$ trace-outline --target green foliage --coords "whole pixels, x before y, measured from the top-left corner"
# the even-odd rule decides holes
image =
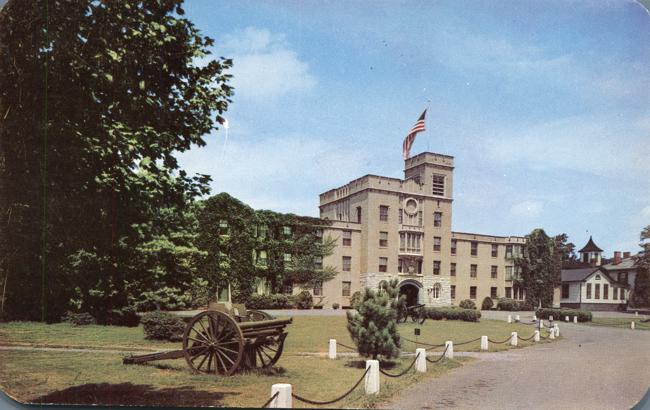
[[[481,312],[474,309],[454,308],[432,308],[428,307],[423,309],[423,314],[427,319],[436,320],[457,320],[471,322],[478,322],[481,317]]]
[[[184,289],[201,252],[194,246],[190,207],[194,198],[208,193],[208,175],[189,176],[178,166],[177,153],[205,144],[203,136],[215,129],[214,114],[225,112],[230,101],[229,75],[224,73],[233,63],[226,59],[213,60],[199,66],[195,62],[207,56],[214,40],[202,35],[184,15],[180,0],[156,2],[120,2],[81,0],[62,0],[46,8],[46,0],[36,0],[27,4],[10,0],[0,12],[0,208],[0,278],[4,295],[1,309],[12,318],[55,321],[69,308],[68,300],[105,324],[112,310],[122,308],[142,292],[166,286]]]
[[[189,303],[190,307],[194,309],[203,307],[207,306],[210,299],[209,281],[200,277],[195,277],[191,282],[187,294],[189,297]]]
[[[289,309],[293,307],[292,302],[289,297],[283,294],[277,294],[265,295],[253,294],[245,303],[247,309],[259,310],[262,309]]]
[[[355,291],[352,295],[350,299],[350,304],[353,309],[357,309],[357,305],[362,301],[363,296],[361,292],[359,291]]]
[[[186,326],[184,321],[180,317],[170,314],[158,311],[155,311],[144,314],[141,319],[146,339],[160,340],[177,341],[182,340],[183,334]]]
[[[134,327],[138,326],[140,322],[140,318],[136,311],[134,307],[130,306],[126,306],[120,309],[114,309],[110,311],[107,319],[106,324],[114,326],[119,326]]]
[[[459,303],[459,307],[463,309],[476,309],[476,305],[474,301],[470,299],[464,299]]]
[[[563,321],[567,315],[570,319],[572,321],[574,316],[577,316],[579,322],[584,322],[592,320],[592,313],[589,311],[572,309],[564,308],[541,308],[536,311],[536,316],[541,319],[548,319],[551,315],[555,321]]]
[[[346,312],[348,321],[347,327],[352,339],[356,343],[359,354],[365,357],[376,359],[380,356],[387,358],[399,357],[400,348],[400,338],[397,328],[397,312],[393,302],[395,298],[390,296],[390,292],[383,290],[376,291],[366,288],[361,301],[356,308],[356,314],[350,311]]]
[[[637,272],[633,291],[630,298],[630,304],[635,307],[650,307],[650,224],[642,230],[640,237],[642,250],[636,258],[636,266]]]
[[[497,309],[503,311],[530,311],[534,310],[533,304],[529,300],[521,301],[509,298],[499,298],[497,305]]]
[[[167,310],[178,310],[183,309],[189,306],[191,302],[191,296],[177,288],[163,287],[152,291],[147,291],[142,293],[135,304],[137,310],[140,311]]]
[[[527,299],[534,307],[541,302],[542,306],[552,306],[554,288],[560,285],[561,280],[560,276],[561,272],[562,261],[569,244],[565,244],[567,235],[560,235],[554,239],[550,237],[541,229],[536,229],[526,236],[526,242],[523,256],[515,259],[515,266],[521,271],[521,277],[516,279],[525,290]]]
[[[313,298],[310,292],[308,291],[301,291],[299,294],[294,296],[293,298],[295,306],[299,309],[311,309],[313,306]]]
[[[75,326],[84,326],[89,325],[97,323],[96,322],[95,318],[90,314],[86,312],[78,313],[69,312],[61,318],[62,321],[70,323]]]
[[[493,308],[494,307],[494,303],[491,297],[487,296],[489,297],[485,297],[482,303],[481,310],[489,310]]]
[[[335,302],[335,303],[332,304],[332,308],[336,310],[340,308],[340,304]]]

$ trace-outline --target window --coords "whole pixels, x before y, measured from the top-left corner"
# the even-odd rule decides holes
[[[506,245],[506,258],[510,259],[512,258],[513,246],[511,245]]]
[[[315,237],[322,240],[323,236],[323,230],[321,229],[316,229],[314,232]]]
[[[401,224],[403,223],[403,209],[401,208],[399,208],[398,213],[398,223]]]
[[[455,299],[456,297],[456,287],[455,285],[451,285],[450,288],[450,295],[451,299]]]
[[[476,278],[477,276],[477,265],[473,264],[471,265],[470,266],[470,277],[472,278]]]
[[[293,284],[289,282],[290,283],[285,283],[285,285],[283,287],[283,293],[286,294],[291,295],[293,292]]]
[[[349,297],[351,293],[351,282],[349,281],[343,281],[342,284],[342,296],[347,296]]]
[[[314,296],[322,296],[322,281],[318,281],[317,283],[316,281],[314,288],[313,287],[313,292]]]
[[[439,252],[441,249],[441,237],[437,237],[437,236],[433,238],[433,250]]]
[[[423,215],[422,211],[419,211],[418,214],[418,226],[423,226]]]
[[[342,234],[342,242],[343,246],[351,246],[352,242],[352,232],[347,230],[344,230]]]
[[[438,299],[440,298],[441,286],[439,283],[434,284],[432,294],[432,295],[434,299]]]
[[[565,299],[569,298],[569,289],[570,285],[568,284],[562,284],[561,298]]]
[[[315,269],[319,270],[323,269],[323,257],[321,256],[316,256],[315,255],[314,260]]]
[[[478,243],[476,242],[471,242],[471,256],[477,256],[478,250]]]
[[[289,226],[283,226],[283,234],[286,235],[291,235],[291,227]]]
[[[261,251],[260,251],[257,258],[257,262],[259,265],[266,266],[267,264],[267,252],[263,250]]]
[[[456,263],[451,263],[450,266],[450,276],[456,276]]]
[[[608,298],[609,300],[609,286],[608,284],[604,284],[603,287],[603,299],[607,300]]]
[[[492,265],[491,268],[491,277],[492,279],[496,279],[497,277],[497,267],[496,265]]]
[[[362,209],[361,207],[357,207],[357,223],[361,224],[362,214]]]
[[[620,288],[620,299],[621,301],[625,301],[626,300],[625,297],[625,290],[624,288]]]
[[[600,299],[600,284],[595,284],[595,299]]]
[[[347,272],[351,271],[351,259],[353,259],[349,256],[343,256],[342,259],[342,270]]]
[[[477,295],[477,287],[475,286],[470,286],[470,299],[476,299]]]
[[[492,244],[491,249],[491,256],[493,257],[497,257],[498,255],[498,245],[496,244]]]
[[[283,258],[284,262],[291,262],[292,258],[291,254],[287,253],[284,253]]]
[[[422,235],[421,233],[401,232],[400,235],[400,251],[408,253],[421,253],[421,239]]]
[[[439,261],[433,261],[433,274],[435,275],[439,275],[440,273],[441,262]]]
[[[505,297],[508,298],[512,298],[512,288],[510,287],[505,287]]]
[[[506,273],[505,278],[505,280],[512,280],[513,278],[513,267],[511,266],[506,266],[505,269]]]
[[[387,270],[388,258],[384,257],[380,257],[379,260],[379,272],[387,272]]]
[[[600,275],[596,275],[595,278],[595,280],[601,280],[601,276]]]
[[[260,225],[258,229],[258,234],[259,238],[266,238],[268,235],[268,226],[264,225]]]
[[[592,296],[591,285],[589,282],[587,285],[586,283],[586,297],[587,299],[591,299]]]
[[[491,287],[490,290],[490,296],[492,299],[496,299],[498,297],[497,294],[497,287]]]
[[[612,290],[613,296],[613,300],[618,300],[618,288],[614,287]]]
[[[434,212],[434,227],[441,227],[442,225],[442,212]]]
[[[456,255],[457,247],[457,242],[455,239],[451,241],[451,253],[452,255]]]
[[[379,246],[382,247],[387,247],[388,245],[388,232],[379,232]]]
[[[444,187],[444,182],[445,178],[444,175],[436,175],[438,174],[432,176],[432,191],[433,195],[435,195],[444,196],[445,192]]]
[[[388,221],[388,213],[389,207],[384,205],[382,205],[379,207],[380,215],[380,221]]]

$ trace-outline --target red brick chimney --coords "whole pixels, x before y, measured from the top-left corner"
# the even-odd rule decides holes
[[[613,264],[616,265],[620,263],[621,263],[621,252],[619,251],[615,251],[614,253],[614,257]]]
[[[626,259],[624,258],[628,258],[632,255],[631,254],[630,252],[623,252],[623,258]]]

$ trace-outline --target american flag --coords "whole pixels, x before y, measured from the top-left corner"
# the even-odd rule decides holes
[[[409,159],[410,150],[415,140],[416,134],[420,132],[425,131],[425,122],[426,108],[405,138],[403,144],[403,156],[404,160]]]

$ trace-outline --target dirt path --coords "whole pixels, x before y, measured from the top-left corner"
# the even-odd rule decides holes
[[[480,360],[465,365],[440,378],[420,384],[404,392],[384,407],[402,409],[432,409],[436,408],[489,409],[555,408],[568,409],[617,409],[630,408],[642,398],[650,386],[650,332],[635,330],[563,324],[561,328],[564,339],[552,344],[541,345],[490,355],[482,355]]]

